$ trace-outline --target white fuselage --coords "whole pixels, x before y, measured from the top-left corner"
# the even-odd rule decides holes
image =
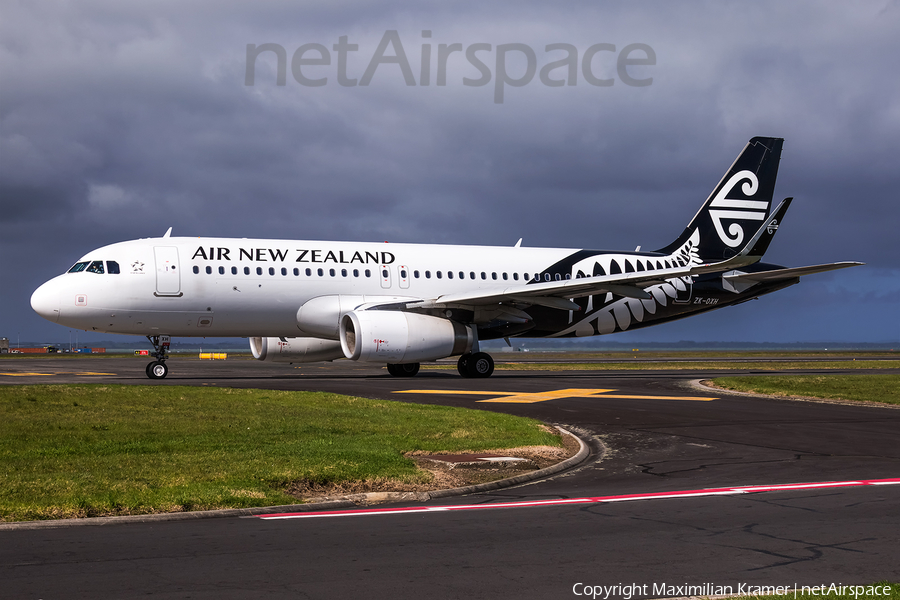
[[[212,238],[152,238],[112,244],[89,252],[77,264],[89,263],[78,272],[68,272],[43,284],[32,296],[32,305],[43,317],[68,327],[118,334],[227,337],[304,335],[297,327],[297,310],[308,300],[325,295],[371,296],[373,301],[427,298],[523,285],[536,277],[553,279],[573,277],[572,273],[549,273],[544,270],[577,250],[564,249]],[[118,264],[119,274],[110,273],[109,262]],[[96,273],[99,260],[104,272]]]

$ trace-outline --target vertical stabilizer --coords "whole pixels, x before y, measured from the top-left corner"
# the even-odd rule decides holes
[[[753,137],[749,142],[678,239],[658,252],[669,254],[681,248],[695,233],[699,232],[698,254],[701,259],[714,261],[729,258],[737,254],[770,215],[775,184],[783,143],[782,138]]]

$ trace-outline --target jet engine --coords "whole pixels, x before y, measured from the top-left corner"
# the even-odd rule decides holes
[[[394,364],[414,363],[438,359],[470,352],[475,342],[475,334],[472,328],[451,320],[427,315],[393,310],[364,310],[350,312],[342,316],[340,323],[340,342],[344,356],[352,360],[379,362]]]
[[[253,357],[261,361],[280,362],[313,362],[333,360],[344,356],[340,342],[333,340],[327,340],[307,337],[293,338],[263,337],[251,337],[249,341]]]

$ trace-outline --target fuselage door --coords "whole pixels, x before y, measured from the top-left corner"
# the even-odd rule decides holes
[[[380,267],[381,287],[388,290],[391,286],[391,278],[390,267],[387,265],[381,265]]]
[[[154,251],[156,268],[156,295],[161,296],[181,296],[180,283],[180,270],[177,247],[154,247]]]
[[[405,265],[401,265],[398,267],[399,283],[399,287],[403,289],[409,289],[409,268]]]

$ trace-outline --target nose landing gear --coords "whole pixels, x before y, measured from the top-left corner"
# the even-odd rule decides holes
[[[153,379],[162,379],[166,377],[168,373],[168,368],[165,362],[168,357],[168,351],[170,344],[170,336],[166,335],[160,336],[146,336],[155,349],[153,355],[157,360],[149,363],[146,367],[145,371],[148,378]]]

